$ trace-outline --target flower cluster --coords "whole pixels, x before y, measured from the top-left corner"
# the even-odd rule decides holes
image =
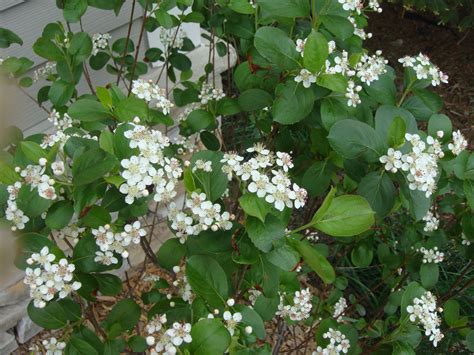
[[[467,141],[462,134],[460,130],[459,130],[452,133],[453,138],[453,142],[448,144],[448,147],[454,155],[458,155],[468,147],[468,143]]]
[[[428,211],[426,215],[423,217],[423,221],[427,222],[426,223],[424,227],[424,231],[427,232],[431,232],[437,230],[439,226],[439,220],[433,211]]]
[[[340,323],[343,319],[342,316],[345,311],[345,310],[347,307],[347,301],[344,297],[340,297],[339,299],[334,306],[333,317],[335,319]]]
[[[235,217],[226,211],[221,213],[222,205],[215,203],[215,204],[208,200],[205,193],[192,192],[190,198],[186,199],[185,206],[187,210],[183,211],[179,210],[174,203],[170,204],[168,216],[171,223],[171,228],[179,239],[181,243],[184,243],[188,236],[197,235],[202,231],[208,230],[209,228],[213,231],[217,231],[218,229],[229,230],[232,228],[232,221]]]
[[[124,136],[130,140],[129,145],[133,149],[138,148],[139,153],[121,161],[122,170],[121,175],[126,181],[119,188],[120,192],[126,195],[125,201],[131,205],[135,200],[149,195],[151,187],[154,187],[154,200],[158,202],[169,203],[176,195],[177,180],[179,179],[182,173],[181,163],[175,158],[169,158],[164,156],[163,149],[170,145],[168,138],[159,131],[151,129],[139,124],[139,119],[135,118],[132,129],[124,132]]]
[[[422,325],[425,331],[425,335],[428,336],[434,347],[442,340],[444,336],[439,329],[441,323],[441,319],[437,312],[443,312],[442,308],[437,308],[436,301],[437,301],[436,297],[431,292],[427,291],[419,298],[414,298],[413,305],[407,306],[407,311],[410,315],[408,316],[411,322]]]
[[[436,179],[438,175],[438,166],[437,162],[444,154],[441,149],[440,142],[429,135],[425,143],[418,134],[411,134],[407,133],[404,138],[411,144],[411,152],[404,154],[389,147],[387,154],[380,157],[379,161],[385,165],[385,170],[395,173],[400,169],[406,172],[410,190],[417,190],[425,192],[426,197],[430,197],[436,188]],[[442,134],[437,135],[442,137]]]
[[[79,240],[80,235],[87,229],[84,227],[80,227],[76,224],[78,223],[73,223],[71,222],[65,227],[58,231],[57,237],[61,239],[71,238],[72,244],[72,245],[76,245]]]
[[[276,314],[282,317],[288,317],[294,321],[299,321],[304,320],[310,317],[310,313],[312,308],[311,300],[312,296],[308,288],[300,291],[296,291],[293,297],[292,304],[285,305],[286,293],[280,293],[280,302],[278,306],[278,310]]]
[[[422,80],[430,80],[432,85],[435,86],[441,85],[441,83],[448,83],[448,76],[441,71],[438,67],[434,65],[426,55],[419,53],[416,57],[408,56],[399,59],[398,61],[403,64],[403,67],[407,67],[412,68],[415,72],[417,79]]]
[[[46,350],[45,355],[59,355],[63,354],[63,350],[64,350],[66,346],[66,342],[59,342],[55,337],[51,337],[50,340],[46,339],[42,341],[42,344],[45,350]]]
[[[141,79],[137,79],[132,82],[132,93],[134,94],[139,98],[149,102],[156,99],[156,107],[162,110],[165,115],[169,114],[171,109],[174,105],[171,101],[167,99],[166,95],[166,91],[155,84],[151,80],[147,81]]]
[[[242,182],[247,182],[247,190],[252,193],[256,194],[259,198],[264,198],[269,203],[274,205],[277,210],[282,211],[285,207],[298,209],[304,206],[307,195],[307,191],[291,181],[287,175],[288,170],[293,167],[292,159],[290,154],[283,152],[278,152],[274,154],[260,144],[255,145],[246,151],[255,155],[245,162],[243,157],[234,152],[226,153],[221,161],[225,165],[221,168],[228,176],[230,181],[235,174]]]
[[[139,245],[141,237],[146,236],[146,230],[142,228],[139,221],[136,221],[132,224],[128,224],[124,226],[124,230],[121,232],[112,232],[110,225],[101,226],[97,229],[92,229],[92,233],[95,238],[97,246],[99,246],[100,250],[96,252],[95,262],[96,262],[106,265],[118,264],[118,260],[113,253],[120,254],[123,258],[127,258],[129,256],[127,249],[131,243]]]
[[[100,34],[102,33],[95,33],[92,37],[93,46],[92,53],[93,56],[97,55],[97,53],[101,50],[108,48],[109,44],[109,42],[111,39],[111,35],[108,33]]]
[[[423,263],[439,263],[443,261],[444,259],[444,253],[440,252],[439,252],[437,247],[435,247],[431,249],[427,249],[423,247],[420,248],[415,250],[423,254]]]
[[[169,29],[161,28],[159,36],[160,36],[160,40],[164,47],[166,52],[172,49],[178,49],[178,50],[182,48],[184,44],[184,40],[187,35],[185,31],[181,28],[175,28]]]
[[[55,73],[56,69],[56,63],[54,62],[47,62],[45,65],[35,70],[33,74],[33,81],[36,82],[42,79],[46,79],[47,78],[51,75]]]
[[[320,346],[317,347],[316,351],[313,352],[313,355],[337,355],[343,353],[347,353],[350,347],[350,343],[346,336],[339,331],[329,328],[327,332],[323,334],[323,339],[328,339],[329,343],[324,349]]]
[[[56,295],[61,299],[65,298],[72,292],[78,290],[81,286],[81,282],[73,281],[73,273],[75,269],[74,264],[70,264],[65,258],[61,259],[55,264],[56,256],[50,252],[48,247],[43,247],[39,253],[34,253],[27,260],[27,264],[35,267],[30,267],[26,268],[25,273],[24,283],[30,287],[30,296],[33,298],[34,306],[38,308],[44,308],[48,302],[52,300]]]
[[[338,0],[339,3],[342,4],[343,9],[347,11],[355,11],[356,13],[360,15],[365,8],[364,0]],[[369,0],[369,3],[367,4],[367,8],[373,11],[380,12],[381,14],[382,10],[378,1],[379,0]]]
[[[159,354],[172,355],[177,353],[177,347],[181,346],[184,343],[192,343],[192,338],[190,334],[191,330],[191,324],[187,323],[182,324],[177,322],[173,323],[172,327],[167,329],[165,328],[167,320],[166,315],[155,315],[148,323],[146,326],[146,330],[148,334],[146,341],[149,346],[154,346],[151,350],[151,354]]]
[[[216,88],[212,86],[213,85],[207,83],[203,83],[201,87],[201,90],[199,95],[198,96],[200,100],[202,105],[206,105],[207,104],[211,101],[213,100],[218,101],[222,99],[226,96],[222,89]]]

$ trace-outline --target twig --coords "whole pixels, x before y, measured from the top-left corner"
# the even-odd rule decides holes
[[[130,39],[132,26],[133,24],[133,20],[135,8],[136,0],[133,0],[132,5],[129,22],[128,27],[127,35],[125,43],[124,51],[122,55],[121,62],[117,77],[116,84],[117,85],[119,84],[125,60],[125,56],[127,52],[128,44]]]

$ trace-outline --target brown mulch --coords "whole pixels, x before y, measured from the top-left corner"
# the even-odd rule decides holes
[[[369,32],[373,32],[373,38],[364,43],[372,52],[380,48],[389,62],[402,75],[401,66],[397,60],[405,55],[415,55],[421,52],[429,56],[433,62],[444,72],[449,75],[449,84],[445,84],[435,90],[443,97],[445,104],[444,113],[450,117],[455,129],[460,129],[471,144],[474,140],[474,28],[467,32],[461,33],[451,28],[436,25],[436,19],[431,17],[427,14],[417,14],[406,11],[401,7],[384,4],[382,14],[371,14],[369,21]]]

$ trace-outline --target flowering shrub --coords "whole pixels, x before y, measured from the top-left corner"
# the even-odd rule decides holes
[[[5,146],[0,162],[0,205],[18,243],[17,267],[23,268],[32,299],[27,312],[34,322],[47,329],[63,330],[38,346],[54,354],[145,352],[156,354],[262,354],[304,351],[315,354],[412,353],[418,348],[454,346],[473,351],[474,333],[469,327],[462,295],[472,283],[471,243],[474,238],[473,157],[461,132],[453,130],[449,117],[441,113],[443,100],[428,87],[446,84],[449,78],[422,53],[401,58],[398,63],[388,63],[379,51],[371,55],[363,48],[369,11],[382,11],[378,1],[237,0],[199,1],[182,0],[138,1],[144,12],[142,31],[160,30],[164,49],[150,48],[143,55],[130,37],[115,39],[105,33],[72,32],[65,23],[49,23],[33,46],[34,52],[50,62],[28,77],[33,62],[26,58],[7,57],[1,62],[0,71],[22,88],[46,82],[38,91],[38,104],[47,112],[55,132],[24,137],[18,132]],[[122,293],[123,280],[109,272],[129,263],[130,252],[136,244],[144,250],[144,263],[152,263],[159,272],[143,276],[153,285],[139,296]],[[188,52],[194,48],[181,26],[185,22],[200,22],[211,44],[205,74],[194,82]],[[66,22],[78,22],[90,6],[120,12],[122,0],[106,2],[78,0],[59,2]],[[229,92],[216,88],[215,55],[228,56],[233,44],[239,58],[236,68],[229,68]],[[164,62],[166,89],[141,77],[148,71],[147,62]],[[224,133],[236,120],[252,131],[241,146]],[[164,217],[172,237],[155,252],[152,246],[159,220]],[[98,296],[118,296],[104,319],[98,319],[95,309]],[[92,87],[90,71],[104,69],[117,77],[111,82]],[[16,34],[0,29],[0,46],[23,43]],[[400,85],[390,64],[405,71]],[[80,92],[76,85],[84,79],[91,92]],[[451,259],[461,270],[449,268]],[[168,11],[177,6],[178,16]],[[183,107],[179,115],[173,107]],[[179,135],[171,130],[177,124]]]

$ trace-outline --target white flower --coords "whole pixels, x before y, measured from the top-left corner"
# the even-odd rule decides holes
[[[269,183],[269,179],[268,176],[260,174],[261,173],[255,172],[252,175],[252,182],[248,185],[248,189],[250,192],[255,193],[258,197],[263,198],[268,193],[272,193],[275,189],[273,185]]]
[[[298,83],[302,82],[304,87],[307,88],[308,88],[312,85],[311,84],[316,82],[316,76],[306,69],[301,69],[300,73],[294,79],[294,81]]]
[[[62,355],[64,350],[66,346],[66,342],[58,342],[58,341],[55,337],[51,337],[50,340],[46,339],[42,341],[42,344],[46,350],[46,355]]]
[[[292,160],[292,158],[290,154],[283,152],[278,152],[276,153],[277,157],[276,162],[278,166],[282,167],[285,172],[288,172],[288,170],[294,167]]]
[[[49,76],[55,74],[56,68],[56,63],[54,62],[47,62],[45,65],[35,70],[33,74],[33,81],[36,82],[42,79],[48,79]]]
[[[439,220],[437,217],[432,211],[428,211],[426,215],[423,217],[423,221],[427,222],[426,223],[424,230],[426,232],[431,232],[437,230],[439,226]]]
[[[118,264],[118,259],[114,256],[112,252],[108,251],[104,252],[98,251],[96,251],[94,261],[96,262],[107,266],[115,264]]]
[[[345,97],[348,99],[347,104],[350,107],[358,107],[356,106],[362,102],[358,93],[363,89],[360,85],[355,85],[354,81],[349,81],[348,84],[346,91]]]
[[[183,342],[186,343],[191,343],[192,339],[191,335],[190,334],[191,328],[191,324],[188,323],[182,324],[175,322],[172,328],[167,330],[166,333],[171,339],[172,343],[176,346],[180,346]]]
[[[211,101],[218,101],[222,99],[226,96],[222,89],[215,88],[211,85],[206,83],[203,83],[202,85],[200,94],[198,96],[201,101],[201,104],[204,105],[208,104]]]
[[[470,246],[471,242],[466,236],[463,232],[461,236],[462,241],[462,245],[469,246]]]
[[[443,261],[444,259],[444,253],[440,252],[439,252],[437,246],[432,249],[427,249],[423,247],[419,249],[417,249],[417,251],[422,253],[423,255],[423,263],[439,263]]]
[[[50,267],[52,262],[56,259],[55,255],[49,252],[49,248],[45,246],[46,247],[43,247],[39,253],[33,253],[30,258],[27,259],[27,263],[30,265],[36,264],[36,263],[42,266],[43,267]]]
[[[316,355],[335,355],[343,353],[347,353],[350,347],[350,343],[346,336],[339,331],[332,328],[329,328],[327,332],[323,334],[323,338],[329,341],[328,345],[324,348],[318,346],[316,350],[311,354]]]
[[[440,71],[438,67],[431,63],[430,59],[425,55],[420,52],[416,57],[406,56],[397,60],[404,65],[402,67],[411,67],[415,72],[417,79],[422,80],[427,79],[431,80],[431,84],[434,86],[438,86],[442,83],[448,83],[448,76],[441,71]]]
[[[52,170],[54,175],[59,176],[63,175],[65,171],[65,167],[63,162],[61,161],[56,161],[58,162],[54,162],[51,164],[51,168]]]
[[[344,297],[340,297],[339,299],[334,306],[333,317],[335,319],[340,323],[343,319],[342,317],[344,312],[347,307],[347,301]]]
[[[231,335],[232,336],[234,335],[236,327],[242,320],[242,314],[238,312],[237,312],[233,314],[229,311],[225,311],[223,314],[223,318],[226,324],[226,327]]]
[[[462,134],[460,130],[459,130],[452,133],[453,137],[453,142],[448,144],[448,148],[451,150],[454,155],[458,155],[469,146],[467,141]]]
[[[284,317],[288,317],[294,321],[299,321],[304,320],[310,317],[312,306],[311,300],[312,296],[308,288],[300,291],[296,291],[293,298],[293,305],[289,304],[285,306],[285,294],[280,292],[280,303],[278,307],[277,315]]]
[[[304,55],[304,49],[307,39],[301,40],[303,39],[297,39],[296,44],[296,50],[300,53],[301,53],[302,58]]]
[[[140,239],[146,235],[146,230],[142,228],[141,229],[141,225],[139,221],[136,221],[132,223],[134,224],[128,224],[124,226],[124,232],[123,234],[130,237],[133,242],[133,243],[138,244],[140,243]]]
[[[380,157],[379,160],[381,163],[385,164],[385,170],[395,173],[402,167],[402,153],[399,151],[394,150],[393,148],[389,148],[386,155]]]

